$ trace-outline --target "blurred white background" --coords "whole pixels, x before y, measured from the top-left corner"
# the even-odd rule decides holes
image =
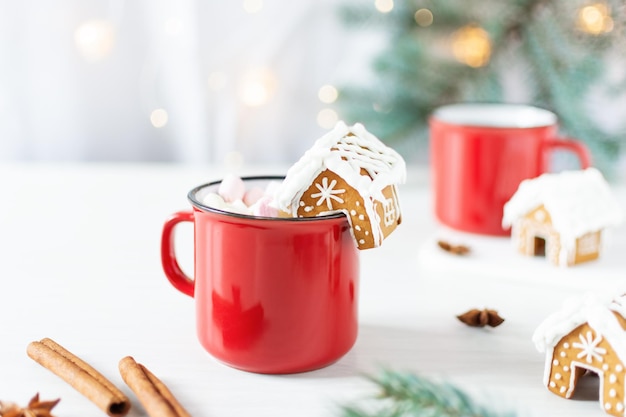
[[[337,85],[348,78],[367,77],[369,57],[383,41],[365,30],[346,29],[338,16],[338,2],[331,0],[238,0],[234,1],[164,0],[0,0],[0,161],[170,161],[190,163],[223,162],[229,158],[251,163],[294,162],[317,137],[333,126],[337,116],[332,109],[333,91],[324,85]],[[374,0],[362,0],[373,8]]]

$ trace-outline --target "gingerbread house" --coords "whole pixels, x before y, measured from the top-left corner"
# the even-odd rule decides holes
[[[564,398],[571,398],[575,390],[577,382],[582,375],[591,372],[597,374],[600,379],[599,397],[602,409],[608,414],[621,417],[625,416],[626,400],[625,386],[626,370],[626,297],[622,296],[611,302],[603,302],[592,295],[580,300],[571,300],[565,304],[562,310],[548,317],[536,330],[533,336],[533,340],[538,350],[546,354],[544,378],[543,382],[551,392]]]
[[[401,221],[401,215],[396,184],[404,182],[406,177],[405,162],[398,153],[384,144],[360,124],[349,126],[340,121],[334,129],[317,140],[312,147],[289,169],[285,178],[275,197],[275,201],[278,208],[289,213],[295,217],[311,217],[342,212],[348,217],[357,246],[361,249],[377,247],[396,227]]]
[[[559,173],[546,173],[536,178],[522,181],[517,191],[504,206],[503,228],[511,227],[511,234],[514,243],[522,254],[532,256],[544,256],[556,265],[569,266],[598,258],[601,252],[603,235],[608,227],[619,225],[623,218],[623,209],[619,206],[602,174],[595,167],[582,170],[566,171]]]

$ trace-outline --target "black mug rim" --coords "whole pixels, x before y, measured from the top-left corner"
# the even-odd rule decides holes
[[[196,208],[202,211],[236,218],[252,220],[275,221],[308,222],[345,218],[345,214],[342,212],[315,217],[277,217],[257,216],[232,212],[208,206],[202,203],[196,198],[196,194],[202,189],[208,187],[220,184],[222,180],[221,179],[199,185],[190,190],[187,195],[189,202]],[[270,181],[275,180],[280,181],[284,180],[285,176],[275,175],[266,175],[264,176],[246,176],[241,178],[244,182],[249,181]]]

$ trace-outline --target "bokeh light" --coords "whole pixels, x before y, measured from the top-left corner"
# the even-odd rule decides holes
[[[614,24],[608,5],[604,3],[595,3],[581,8],[578,13],[578,27],[583,31],[593,35],[598,35],[609,32],[613,30]]]
[[[375,7],[379,12],[384,13],[388,13],[392,11],[394,6],[393,0],[375,0]]]
[[[484,66],[489,62],[491,54],[491,42],[488,33],[482,28],[477,26],[469,25],[461,28],[454,33],[452,37],[452,51],[455,58],[460,62],[472,67],[476,68]]]
[[[109,56],[115,44],[115,29],[113,24],[107,20],[88,20],[77,27],[74,34],[75,43],[79,51],[84,58],[89,61],[99,61]]]
[[[338,92],[337,88],[331,85],[323,85],[318,91],[318,97],[321,102],[328,104],[334,103],[338,97]]]
[[[328,108],[324,108],[318,113],[317,118],[317,124],[324,129],[330,129],[334,128],[338,120],[338,115],[336,111],[332,109]]]
[[[168,114],[166,110],[162,108],[159,108],[152,111],[150,116],[150,120],[152,124],[155,128],[161,128],[165,126],[168,122]]]
[[[242,102],[247,106],[256,107],[266,104],[272,97],[276,88],[276,80],[274,74],[267,69],[255,69],[244,74],[241,81],[239,91],[239,96]]]
[[[252,14],[260,12],[263,8],[263,0],[244,0],[243,3],[243,7],[245,12]]]
[[[417,10],[414,15],[414,19],[417,24],[422,27],[427,27],[433,24],[434,18],[433,14],[429,9],[423,8],[418,10]]]

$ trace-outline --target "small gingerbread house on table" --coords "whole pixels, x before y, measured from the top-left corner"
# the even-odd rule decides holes
[[[603,231],[609,227],[618,225],[623,220],[623,211],[612,194],[610,188],[600,172],[595,168],[544,174],[536,178],[522,181],[517,191],[504,206],[503,228],[512,227],[512,240],[522,254],[533,256],[539,255],[547,257],[552,263],[562,266],[568,266],[596,259],[600,255]]]
[[[289,169],[285,178],[275,197],[278,208],[289,213],[295,217],[312,217],[340,212],[345,213],[351,225],[353,235],[359,250],[380,246],[382,242],[401,222],[401,216],[396,185],[406,180],[406,168],[404,160],[397,152],[385,145],[360,124],[349,126],[340,121],[334,129],[317,140],[312,147]]]
[[[600,404],[605,413],[618,417],[624,417],[626,408],[626,297],[622,296],[611,302],[603,302],[592,296],[587,296],[584,300],[567,302],[562,310],[548,317],[536,330],[533,336],[533,340],[538,350],[546,353],[545,369],[543,382],[551,392],[564,398],[572,398],[577,382],[582,375],[589,371],[598,375],[600,379]]]

